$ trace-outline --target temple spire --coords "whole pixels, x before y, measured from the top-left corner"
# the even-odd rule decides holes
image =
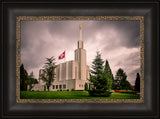
[[[80,38],[78,42],[78,50],[79,48],[83,49],[83,44],[82,37],[82,33],[81,24],[79,24],[79,26]]]

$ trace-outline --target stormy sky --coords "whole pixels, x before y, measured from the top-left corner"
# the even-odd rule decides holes
[[[133,86],[136,78],[136,73],[140,72],[140,22],[135,20],[109,21],[96,21],[78,20],[74,21],[70,20],[64,20],[60,21],[21,21],[21,63],[23,63],[26,70],[29,73],[33,71],[35,77],[39,79],[39,71],[43,66],[45,62],[45,58],[48,58],[52,56],[56,57],[56,64],[71,60],[74,60],[74,51],[77,47],[77,42],[79,39],[79,24],[82,24],[82,39],[84,43],[84,48],[87,52],[87,66],[88,64],[91,68],[92,62],[96,55],[96,52],[99,51],[103,60],[108,60],[112,71],[114,76],[119,68],[123,68],[127,75],[127,79]],[[62,60],[58,60],[58,56],[64,51],[66,51],[66,58]]]

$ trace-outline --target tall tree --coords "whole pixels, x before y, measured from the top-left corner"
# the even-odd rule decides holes
[[[117,90],[121,89],[121,81],[124,77],[125,79],[126,74],[124,73],[123,69],[119,68],[121,69],[118,69],[118,70],[115,77],[115,82],[116,88]]]
[[[52,83],[55,79],[55,72],[54,72],[56,67],[55,62],[55,58],[53,57],[49,58],[46,58],[46,62],[43,68],[44,68],[43,71],[44,72],[40,75],[43,81],[46,82],[46,85],[49,92],[49,89]]]
[[[138,72],[137,75],[135,83],[135,91],[140,91],[140,76]]]
[[[85,91],[88,91],[88,85],[89,84],[85,83]]]
[[[117,72],[115,78],[115,83],[116,81],[115,85],[117,86],[115,86],[117,90],[127,90],[132,89],[131,85],[127,80],[127,76],[125,71],[124,73],[124,70],[120,68],[119,68]]]
[[[108,85],[107,75],[104,75],[104,68],[103,63],[105,62],[101,59],[101,55],[98,51],[95,59],[94,59],[92,63],[92,67],[90,79],[91,85],[91,90],[89,90],[90,97],[91,96],[110,96],[111,93],[110,92],[108,88],[108,87],[107,83]]]
[[[108,60],[106,60],[105,65],[104,72],[104,76],[105,74],[108,81],[106,82],[108,82],[107,87],[108,85],[108,89],[113,89],[115,87],[114,84],[115,86],[114,82],[114,78],[110,67],[109,64]]]
[[[103,65],[104,61],[101,59],[101,55],[97,50],[97,54],[96,57],[93,61],[92,63],[92,67],[91,74],[95,77],[99,76],[98,75],[103,73],[103,67],[104,69]]]
[[[34,78],[33,72],[31,72],[30,75],[29,75],[27,80],[25,80],[26,85],[30,86],[29,87],[29,90],[30,92],[33,87],[33,84],[37,84],[38,83],[37,79]]]
[[[21,64],[20,69],[20,90],[27,90],[27,86],[25,82],[28,78],[28,74],[26,70],[25,69],[23,64]]]

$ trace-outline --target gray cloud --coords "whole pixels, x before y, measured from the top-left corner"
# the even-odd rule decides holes
[[[102,57],[104,60],[108,59],[113,73],[115,76],[116,71],[121,67],[124,69],[128,76],[128,80],[133,84],[135,79],[136,74],[140,69],[140,33],[140,25],[139,21],[83,21],[79,20],[75,21],[70,20],[66,21],[22,21],[21,24],[21,63],[23,63],[25,67],[29,72],[33,71],[37,79],[38,77],[38,70],[43,66],[46,57],[56,56],[54,57],[56,58],[66,49],[66,60],[74,60],[74,51],[77,47],[77,42],[79,39],[79,24],[82,23],[82,38],[84,42],[84,47],[87,52],[87,65],[91,66],[92,61],[95,57],[97,49],[102,53]],[[63,62],[56,59],[56,62],[59,63]]]

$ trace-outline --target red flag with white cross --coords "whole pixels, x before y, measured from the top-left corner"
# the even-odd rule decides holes
[[[60,54],[58,59],[60,60],[61,59],[65,58],[65,51],[61,54]]]

